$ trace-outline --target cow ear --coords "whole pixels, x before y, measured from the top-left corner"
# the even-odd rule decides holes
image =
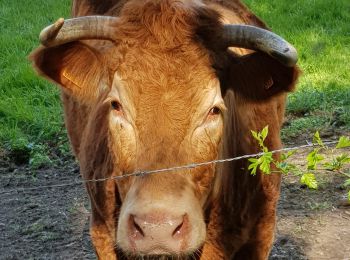
[[[99,52],[87,45],[79,42],[74,42],[54,47],[47,48],[43,47],[40,47],[33,52],[29,57],[32,62],[35,69],[40,75],[61,86],[64,92],[73,97],[79,102],[90,103],[96,99],[100,91],[108,85],[108,74],[102,58]]]
[[[255,52],[246,56],[236,57],[232,57],[229,62],[225,77],[224,84],[222,84],[223,92],[224,94],[227,89],[233,89],[235,93],[239,93],[242,97],[253,100],[264,100],[281,93],[291,91],[293,90],[299,74],[299,70],[296,66],[292,67],[287,67],[269,56],[261,52]]]

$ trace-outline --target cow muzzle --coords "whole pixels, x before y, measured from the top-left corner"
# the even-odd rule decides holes
[[[122,251],[128,255],[139,256],[160,255],[179,256],[189,255],[195,252],[203,244],[206,234],[206,227],[204,220],[202,207],[192,192],[184,192],[180,197],[165,195],[161,197],[155,197],[155,194],[150,193],[146,196],[145,192],[137,192],[140,197],[128,196],[124,201],[120,213],[117,231],[117,245]]]
[[[141,253],[142,254],[150,254],[154,255],[165,254],[177,254],[183,252],[187,247],[190,237],[191,224],[187,214],[179,215],[175,215],[169,212],[163,211],[154,211],[147,214],[141,215],[130,215],[128,223],[128,236],[132,251]]]

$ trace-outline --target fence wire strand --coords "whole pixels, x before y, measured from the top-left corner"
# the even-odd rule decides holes
[[[20,188],[8,190],[1,190],[0,195],[30,191],[36,190],[43,189],[57,188],[67,186],[73,186],[87,183],[92,182],[101,182],[111,180],[119,180],[131,177],[135,177],[144,176],[152,174],[157,174],[182,170],[187,169],[192,169],[197,167],[220,163],[230,162],[249,158],[258,157],[267,153],[263,152],[259,152],[259,153],[243,155],[241,156],[223,159],[218,159],[210,161],[202,162],[198,163],[194,163],[166,168],[151,170],[140,171],[136,171],[132,173],[126,174],[119,176],[112,176],[104,178],[94,179],[82,179],[73,181],[73,182],[49,185],[34,187],[24,188]],[[308,148],[314,147],[318,147],[321,145],[312,143],[307,143],[309,144],[304,145],[274,150],[267,152],[273,154],[281,152],[285,152],[298,150],[302,150]],[[328,141],[323,143],[324,146],[331,145],[338,143],[338,141]]]

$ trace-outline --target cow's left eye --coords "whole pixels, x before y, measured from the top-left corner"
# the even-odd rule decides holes
[[[222,112],[220,108],[216,106],[215,106],[213,107],[209,110],[209,111],[207,115],[206,122],[216,121],[216,119],[220,116]]]
[[[211,108],[211,110],[210,110],[208,115],[211,116],[219,115],[221,112],[221,111],[218,107],[214,106],[216,107]]]

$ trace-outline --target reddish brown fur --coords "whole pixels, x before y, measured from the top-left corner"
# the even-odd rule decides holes
[[[246,23],[266,28],[263,22],[253,14],[239,1],[203,1],[208,6],[196,7],[190,0],[184,5],[168,5],[170,1],[128,1],[109,1],[75,0],[72,6],[73,16],[104,14],[122,17],[119,28],[117,46],[105,41],[87,41],[83,43],[71,43],[50,49],[40,48],[31,56],[35,66],[46,77],[64,86],[62,98],[64,104],[66,125],[73,149],[80,162],[82,176],[87,179],[100,178],[118,175],[113,166],[116,151],[111,147],[112,139],[106,115],[110,109],[109,104],[101,102],[107,97],[114,71],[118,71],[121,76],[133,79],[129,86],[157,86],[153,89],[138,87],[133,90],[133,99],[140,103],[141,108],[166,110],[169,103],[170,118],[160,116],[157,123],[154,118],[147,118],[147,113],[136,122],[138,129],[151,128],[155,123],[159,126],[154,136],[146,135],[140,137],[146,157],[138,163],[140,168],[169,167],[175,161],[180,165],[188,160],[201,161],[201,156],[176,155],[177,141],[185,135],[184,130],[190,124],[191,118],[172,113],[174,108],[195,110],[201,94],[196,88],[205,79],[216,78],[209,70],[196,71],[196,67],[203,63],[211,64],[219,78],[227,109],[225,116],[224,131],[220,156],[224,158],[258,152],[258,146],[250,135],[250,130],[259,130],[269,124],[269,136],[266,143],[270,150],[282,147],[279,134],[283,119],[285,102],[285,93],[293,89],[298,75],[297,68],[286,68],[265,54],[255,53],[240,57],[251,52],[240,48],[228,51],[220,46],[221,19],[217,12],[221,13],[222,19],[231,23]],[[273,241],[276,202],[279,196],[280,176],[276,174],[269,176],[259,174],[252,176],[247,173],[247,161],[241,161],[219,165],[211,194],[206,203],[207,225],[207,236],[200,259],[267,259]],[[92,220],[91,235],[100,259],[117,259],[114,250],[116,224],[122,199],[126,192],[123,188],[131,185],[133,179],[125,179],[116,186],[114,181],[91,183],[87,184],[92,206]],[[206,169],[202,167],[192,173],[198,185],[198,196],[212,185],[212,176],[201,177]],[[174,174],[171,181],[165,178],[152,179],[165,184],[170,193],[182,192],[173,187],[183,180],[180,175]],[[157,146],[161,136],[163,145],[170,149],[156,156],[162,158],[157,165],[148,163],[156,160],[149,151]],[[171,93],[164,96],[165,101],[144,99],[159,93]],[[126,162],[121,162],[126,172],[132,171],[136,165]],[[98,91],[92,87],[103,81],[106,88]],[[177,75],[185,75],[189,69],[196,72],[186,78],[181,78]],[[186,91],[175,88],[180,84],[190,86]],[[161,124],[176,126],[176,122],[181,122],[181,127],[172,129]],[[219,150],[207,151],[216,158]],[[176,100],[177,104],[171,104],[172,100]]]

